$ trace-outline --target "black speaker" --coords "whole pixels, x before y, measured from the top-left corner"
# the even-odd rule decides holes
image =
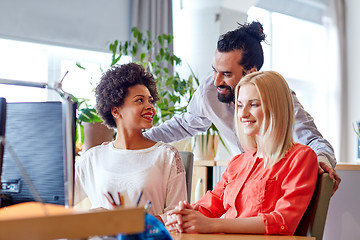
[[[4,145],[2,139],[6,138],[5,137],[6,116],[6,99],[1,97],[0,98],[0,179],[1,181],[2,166],[4,150]]]

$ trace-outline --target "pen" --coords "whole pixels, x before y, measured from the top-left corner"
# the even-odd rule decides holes
[[[122,196],[121,197],[120,192],[118,192],[119,204],[120,206],[123,205]]]
[[[136,206],[138,206],[140,202],[143,192],[142,189],[138,197],[136,204]]]
[[[151,207],[151,205],[152,205],[150,200],[149,199],[144,207],[146,213],[148,213]]]
[[[108,194],[110,197],[113,203],[116,205],[116,203],[111,193],[109,191]]]
[[[117,204],[113,196],[110,192],[107,192],[107,194],[104,193],[104,195],[110,204],[114,207],[120,206],[124,205],[124,200],[123,196],[121,196],[120,192],[117,192],[119,204]]]
[[[105,193],[104,195],[110,204],[114,207],[116,207],[116,206],[115,202],[110,199]]]

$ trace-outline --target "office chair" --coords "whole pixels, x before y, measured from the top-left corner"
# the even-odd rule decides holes
[[[310,203],[296,230],[294,235],[301,236],[307,236],[316,237],[316,240],[321,240],[323,236],[324,229],[330,200],[334,183],[330,178],[328,173],[324,173],[318,176],[316,188]]]
[[[193,167],[193,163],[194,155],[192,152],[180,151],[179,151],[183,164],[185,168],[186,176],[187,197],[187,200],[190,204],[191,198],[191,193],[192,181]]]

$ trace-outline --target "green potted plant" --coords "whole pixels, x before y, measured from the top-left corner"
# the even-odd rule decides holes
[[[109,44],[109,49],[112,54],[110,67],[118,64],[123,56],[130,56],[133,62],[143,65],[146,70],[154,75],[157,81],[159,94],[160,99],[157,104],[157,114],[154,119],[154,124],[159,124],[170,118],[174,115],[186,111],[187,106],[199,82],[191,69],[191,74],[187,79],[181,78],[178,72],[172,72],[173,68],[181,64],[181,59],[172,53],[169,48],[173,40],[173,36],[164,34],[159,35],[153,38],[148,30],[144,35],[135,26],[132,30],[132,40],[121,42],[116,40]],[[89,99],[77,98],[73,96],[73,100],[78,102],[77,117],[77,133],[76,142],[79,147],[85,142],[84,131],[84,123],[101,123],[101,118],[97,115],[95,107],[91,104]],[[77,63],[78,68],[86,70],[80,63]],[[156,46],[159,49],[155,50]]]
[[[190,100],[196,88],[199,84],[199,81],[192,71],[190,75],[187,79],[181,78],[178,72],[173,70],[174,68],[182,63],[181,59],[175,55],[170,51],[170,47],[173,41],[173,35],[161,34],[153,38],[148,30],[145,35],[135,27],[132,30],[132,39],[128,41],[120,42],[117,39],[110,44],[109,49],[112,54],[112,61],[111,66],[117,64],[123,56],[132,56],[132,61],[142,65],[148,72],[152,73],[157,81],[159,94],[160,98],[157,104],[157,114],[154,120],[154,124],[160,123],[171,118],[175,114],[181,113],[185,111]]]
[[[154,124],[161,123],[169,119],[176,114],[180,114],[185,112],[192,97],[196,89],[195,87],[199,86],[199,81],[188,64],[191,73],[187,79],[182,79],[177,71],[171,74],[170,69],[180,65],[182,62],[180,58],[170,52],[169,47],[173,40],[173,35],[162,34],[153,38],[148,30],[145,35],[136,28],[132,28],[132,40],[123,42],[115,41],[111,43],[109,48],[112,53],[112,65],[118,63],[122,56],[131,56],[134,62],[142,64],[145,69],[153,74],[157,80],[160,99],[157,105],[157,115],[154,120]],[[218,138],[226,148],[225,143],[218,133],[218,129],[212,124],[205,134],[200,134],[195,137],[194,144],[200,139],[201,151],[206,152],[205,148],[210,147],[210,159],[215,157]],[[155,49],[158,45],[158,50]],[[207,154],[205,158],[209,157]],[[193,150],[195,147],[193,144]]]
[[[360,159],[360,123],[358,122],[357,121],[354,125],[354,123],[352,124],[353,128],[354,131],[358,138],[358,142],[357,155],[358,159]]]
[[[86,150],[105,141],[109,141],[113,139],[114,133],[113,129],[109,129],[104,125],[102,124],[102,120],[97,114],[95,107],[89,103],[90,99],[81,98],[77,98],[72,95],[72,100],[77,102],[77,107],[76,130],[76,151],[77,155],[81,150]],[[96,138],[88,137],[90,136],[96,136]],[[88,136],[85,140],[85,135]]]
[[[360,138],[360,123],[356,122],[358,123],[353,124],[353,129],[355,133],[358,137],[359,140]]]
[[[154,125],[159,124],[169,119],[176,114],[180,114],[186,111],[188,105],[196,89],[200,82],[188,65],[191,73],[187,78],[182,78],[175,68],[183,63],[180,58],[175,55],[170,51],[170,47],[173,41],[173,35],[161,34],[153,38],[148,30],[145,34],[141,32],[135,27],[131,29],[132,35],[131,40],[121,42],[115,39],[108,47],[112,55],[110,67],[119,63],[122,57],[126,56],[130,56],[133,62],[140,64],[149,72],[152,73],[157,81],[159,96],[160,98],[157,104],[157,114],[154,119]],[[90,105],[86,99],[76,99],[79,103],[78,110],[79,111],[78,118],[79,134],[77,138],[79,142],[84,142],[84,130],[80,123],[87,122],[98,122],[102,120],[97,116],[96,111],[92,105]],[[205,135],[206,143],[211,138],[215,138],[213,135],[219,133],[213,124]],[[85,70],[78,62],[77,67]],[[215,152],[216,145],[214,143],[212,147]],[[220,137],[220,142],[224,143]]]

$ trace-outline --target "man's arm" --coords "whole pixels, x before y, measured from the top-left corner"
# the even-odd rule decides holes
[[[209,105],[205,99],[204,94],[207,93],[206,84],[210,82],[212,87],[212,78],[210,77],[203,81],[195,92],[189,103],[187,108],[187,112],[180,115],[174,115],[171,119],[166,121],[158,126],[150,129],[144,133],[144,136],[152,140],[157,141],[169,142],[178,141],[186,138],[191,137],[200,132],[204,132],[210,127],[212,122],[209,120],[207,112]],[[217,98],[212,100],[217,101]]]
[[[336,161],[333,148],[327,140],[323,138],[321,134],[318,130],[315,124],[313,119],[309,113],[305,111],[303,107],[300,103],[296,96],[295,92],[292,92],[293,99],[294,103],[295,119],[294,133],[293,138],[294,136],[294,141],[306,145],[310,146],[316,153],[318,157],[318,161],[326,163],[334,168],[336,165]]]
[[[294,140],[302,144],[310,146],[316,153],[318,157],[318,162],[319,174],[322,174],[324,172],[328,172],[331,179],[333,179],[335,183],[333,189],[332,196],[336,191],[341,181],[341,179],[334,169],[336,165],[336,161],[333,148],[327,140],[323,138],[323,137],[316,127],[313,119],[310,114],[305,111],[296,96],[295,92],[292,92],[293,99],[294,103],[295,117],[294,136]]]
[[[154,141],[162,141],[167,143],[180,140],[185,138],[194,136],[196,133],[205,131],[211,126],[211,121],[205,117],[201,117],[196,115],[189,112],[187,112],[180,115],[175,115],[169,120],[168,120],[156,127],[154,127],[145,132],[144,131],[144,136]]]

